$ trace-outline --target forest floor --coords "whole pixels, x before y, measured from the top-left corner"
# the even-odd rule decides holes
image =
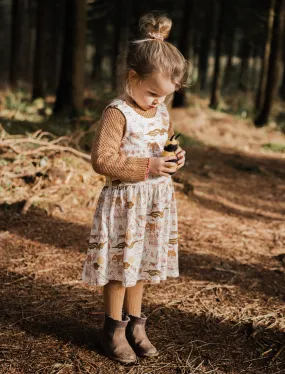
[[[143,301],[143,310],[148,317],[147,330],[150,338],[160,351],[159,358],[137,360],[137,364],[125,366],[112,361],[105,357],[98,343],[98,334],[103,322],[102,289],[82,285],[81,280],[82,265],[85,258],[92,217],[104,179],[94,173],[89,162],[71,153],[48,149],[15,156],[20,144],[4,143],[6,134],[2,131],[2,156],[1,169],[6,187],[1,186],[0,227],[0,374],[17,374],[125,373],[132,374],[174,373],[217,374],[274,374],[285,373],[285,170],[284,135],[271,126],[257,130],[247,121],[200,107],[172,110],[172,116],[176,131],[184,134],[182,144],[187,153],[187,164],[174,176],[179,218],[180,277],[157,285],[146,285]],[[33,139],[55,141],[51,136],[36,133]],[[30,176],[27,167],[31,168],[31,156],[35,168]]]

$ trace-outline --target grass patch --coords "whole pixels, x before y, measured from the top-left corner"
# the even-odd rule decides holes
[[[263,145],[262,144],[262,148],[267,151],[282,153],[285,152],[285,144],[273,143],[267,143]]]

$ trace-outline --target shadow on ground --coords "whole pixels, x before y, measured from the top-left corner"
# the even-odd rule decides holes
[[[276,259],[276,266],[273,270],[266,268],[261,264],[248,264],[230,260],[210,254],[196,253],[192,253],[189,251],[180,251],[179,257],[180,261],[180,275],[185,276],[191,279],[213,282],[223,285],[234,285],[240,288],[240,289],[244,294],[254,292],[271,297],[277,298],[284,302],[285,300],[285,290],[284,279],[285,267],[278,267],[279,263]],[[268,265],[270,258],[264,261],[264,265]]]
[[[277,156],[270,156],[270,157],[245,154],[229,149],[219,149],[215,147],[204,147],[194,146],[186,149],[186,165],[184,169],[181,169],[182,174],[177,173],[174,178],[189,180],[192,184],[194,188],[194,197],[192,192],[188,197],[195,198],[196,202],[208,209],[212,210],[225,214],[231,214],[235,216],[266,221],[274,219],[285,221],[285,192],[284,188],[285,172],[285,160]]]
[[[284,332],[272,327],[261,327],[253,333],[251,325],[243,325],[238,321],[220,320],[208,313],[194,314],[178,308],[156,303],[146,303],[146,313],[152,315],[148,322],[149,335],[162,353],[157,360],[140,360],[137,366],[125,369],[105,358],[100,351],[98,336],[103,320],[103,306],[100,292],[80,285],[63,285],[45,282],[35,278],[33,274],[8,270],[3,260],[0,265],[0,319],[1,329],[0,368],[9,373],[55,373],[62,369],[76,372],[113,373],[119,371],[141,374],[154,371],[166,374],[187,372],[204,373],[209,372],[225,374],[236,373],[275,374],[285,372]],[[209,210],[257,220],[268,223],[273,219],[279,222],[284,219],[284,160],[227,153],[212,147],[193,147],[187,150],[189,164],[184,170],[194,187],[194,193],[188,198],[195,198],[196,202]],[[222,285],[234,285],[249,297],[254,295],[266,304],[270,298],[285,301],[284,271],[264,264],[249,264],[221,258],[212,254],[194,253],[190,247],[180,252],[180,270],[182,279],[190,285],[192,280],[215,282]],[[1,243],[6,243],[8,252],[13,244],[17,253],[18,241],[30,240],[36,243],[37,251],[46,250],[46,244],[76,255],[85,253],[91,226],[70,222],[68,214],[64,212],[61,217],[47,216],[45,212],[34,208],[24,216],[20,214],[22,204],[18,203],[13,205],[1,204],[0,212]],[[1,241],[7,236],[7,241]]]
[[[96,368],[104,366],[107,374],[122,366],[105,358],[99,346],[99,329],[103,322],[101,295],[95,292],[77,287],[54,286],[34,280],[27,276],[24,280],[19,274],[0,269],[0,281],[2,285],[0,304],[1,347],[6,347],[3,353],[6,361],[13,363],[12,367],[20,369],[25,373],[35,373],[40,367],[43,371],[48,365],[67,364],[84,368],[83,373],[87,372],[89,363]],[[250,326],[240,324],[236,321],[222,321],[213,316],[195,315],[182,310],[156,304],[146,306],[147,314],[153,313],[148,322],[148,332],[151,339],[161,352],[159,359],[140,360],[137,373],[144,373],[147,367],[168,365],[163,372],[168,373],[182,372],[183,367],[192,370],[199,365],[202,373],[212,369],[216,373],[277,373],[280,369],[285,370],[284,355],[281,350],[285,337],[284,333],[273,328],[268,330],[261,327],[254,335]]]
[[[180,271],[182,275],[192,279],[214,281],[220,282],[226,284],[233,284],[237,286],[246,293],[248,291],[257,292],[264,295],[276,297],[284,301],[285,299],[284,274],[284,270],[276,259],[268,257],[264,260],[264,264],[253,265],[230,260],[210,254],[193,253],[190,243],[188,250],[180,250]],[[15,212],[16,205],[5,211],[0,210],[0,230],[6,232],[43,244],[48,244],[65,250],[71,250],[80,253],[86,253],[89,235],[90,231],[89,227],[71,222],[67,222],[58,218],[48,216],[40,210],[30,210],[27,215],[23,216]],[[273,270],[267,267],[272,260]]]

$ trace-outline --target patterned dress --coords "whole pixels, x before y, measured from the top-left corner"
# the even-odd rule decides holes
[[[94,217],[86,259],[83,267],[82,280],[88,284],[104,286],[110,280],[121,281],[124,287],[134,287],[139,279],[153,283],[158,283],[168,277],[178,277],[178,234],[177,211],[174,188],[171,176],[157,176],[150,174],[146,181],[136,182],[121,181],[115,178],[108,177],[99,197]],[[126,130],[120,146],[128,157],[140,157],[144,158],[160,156],[168,137],[169,117],[166,105],[162,104],[158,106],[155,117],[151,118],[145,118],[139,114],[123,100],[115,99],[109,106],[117,108],[124,114],[126,121]]]

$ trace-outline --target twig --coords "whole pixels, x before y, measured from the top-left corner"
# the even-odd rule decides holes
[[[70,140],[70,138],[65,136],[63,136],[50,141],[43,141],[38,139],[30,138],[32,137],[17,139],[9,138],[1,142],[0,145],[4,145],[2,146],[8,145],[12,143],[14,145],[26,143],[30,143],[38,145],[46,145],[55,144],[63,140]]]
[[[285,349],[285,345],[283,345],[272,358],[270,364],[271,365],[276,361],[279,356],[283,351]]]
[[[21,213],[25,215],[28,211],[32,204],[36,201],[42,201],[46,200],[50,201],[50,194],[55,192],[59,189],[63,187],[65,187],[61,185],[56,185],[58,186],[54,186],[41,190],[40,193],[41,195],[46,192],[48,192],[49,193],[47,197],[42,197],[38,195],[34,195],[27,199],[25,203],[23,209],[22,207]]]
[[[13,281],[4,283],[4,285],[8,285],[16,283],[28,278],[27,276],[23,276],[23,277],[17,279]]]
[[[40,129],[36,131],[32,136],[33,138],[37,138],[38,134],[40,134],[42,131],[42,129]]]
[[[20,178],[28,176],[31,176],[36,174],[40,172],[46,168],[46,166],[39,168],[32,171],[32,169],[30,172],[26,171],[19,174],[8,172],[10,171],[2,172],[2,176],[7,176],[9,178]]]
[[[34,138],[38,139],[38,140],[42,138],[44,136],[49,136],[55,139],[56,137],[57,136],[49,132],[45,131],[42,131],[41,129],[37,131],[31,136]]]
[[[50,145],[50,141],[49,145],[40,147],[32,151],[21,151],[14,147],[14,145],[8,143],[4,144],[3,143],[5,142],[0,142],[0,147],[3,146],[7,146],[12,149],[15,153],[23,155],[30,155],[39,153],[43,151],[55,150],[56,151],[69,152],[86,159],[91,161],[91,156],[89,155],[74,149],[70,147],[67,147],[55,145]]]

